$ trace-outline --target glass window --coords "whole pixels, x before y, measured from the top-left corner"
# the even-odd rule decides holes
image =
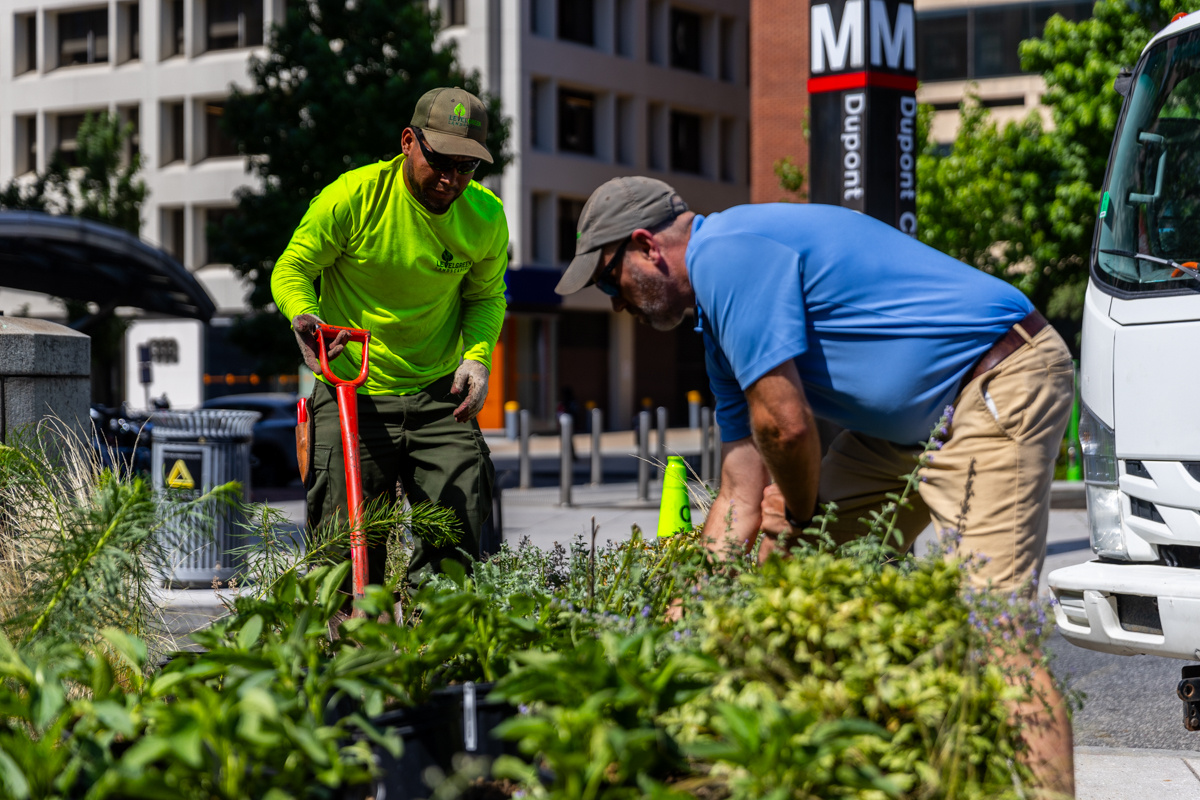
[[[37,165],[37,120],[35,116],[20,116],[15,118],[17,143],[15,173],[20,174],[36,171]]]
[[[696,13],[675,8],[670,8],[670,64],[674,67],[697,72],[701,71],[701,16]]]
[[[578,220],[581,215],[585,201],[580,199],[560,198],[558,202],[558,259],[560,263],[569,262],[575,255],[576,236]]]
[[[234,49],[261,45],[263,41],[263,7],[262,0],[207,0],[205,8],[207,44],[207,50]]]
[[[558,38],[587,45],[594,45],[595,25],[595,17],[594,0],[559,0],[557,8],[558,12]]]
[[[183,0],[164,0],[162,7],[164,18],[163,57],[185,54],[185,25]]]
[[[974,33],[973,72],[972,77],[981,78],[1020,74],[1019,43],[1030,36],[1030,7],[1022,5],[979,9],[975,10],[973,23]]]
[[[447,0],[447,7],[445,13],[445,23],[449,26],[460,26],[466,24],[466,0]]]
[[[968,77],[968,17],[965,9],[941,14],[921,14],[916,26],[918,61],[918,76],[921,81],[931,81],[964,79]]]
[[[129,39],[128,44],[128,56],[130,60],[140,59],[140,7],[138,1],[121,6],[121,13],[125,15]]]
[[[84,120],[85,114],[61,114],[57,119],[57,140],[56,147],[57,155],[69,166],[73,167],[78,165],[78,137],[80,128]]]
[[[1120,127],[1106,185],[1106,198],[1098,231],[1097,278],[1124,291],[1197,290],[1196,281],[1168,261],[1183,263],[1200,261],[1200,119],[1200,33],[1193,32],[1157,44],[1131,86],[1132,92]]]
[[[36,14],[26,14],[15,17],[15,33],[14,49],[16,57],[15,62],[15,74],[21,74],[35,70],[37,62],[37,23]]]
[[[670,112],[671,161],[671,169],[675,171],[700,174],[701,170],[701,116],[693,114],[674,111]]]
[[[185,156],[185,111],[183,102],[164,103],[162,109],[163,122],[162,163],[167,164],[183,160]]]
[[[108,13],[106,8],[86,11],[63,13],[59,14],[57,19],[58,33],[59,66],[67,66],[108,62]]]
[[[595,155],[594,131],[595,119],[595,94],[565,89],[560,89],[558,95],[559,149],[566,152]]]
[[[223,102],[208,101],[203,104],[203,108],[205,120],[206,158],[234,156],[238,155],[236,143],[225,131],[221,123],[225,106]]]

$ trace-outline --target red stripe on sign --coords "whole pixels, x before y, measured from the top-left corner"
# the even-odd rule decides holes
[[[864,71],[812,78],[807,81],[807,90],[811,94],[846,90],[870,86],[910,91],[916,91],[918,81],[916,77]]]

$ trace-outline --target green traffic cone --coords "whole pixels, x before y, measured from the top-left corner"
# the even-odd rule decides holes
[[[664,473],[662,495],[657,533],[658,538],[670,537],[679,532],[692,530],[689,496],[687,486],[687,469],[683,458],[679,456],[670,456]]]

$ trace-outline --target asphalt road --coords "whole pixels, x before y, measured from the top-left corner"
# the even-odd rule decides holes
[[[1083,705],[1075,714],[1073,724],[1076,747],[1141,748],[1200,752],[1200,733],[1187,732],[1183,726],[1182,703],[1175,694],[1181,667],[1193,662],[1150,656],[1121,656],[1086,650],[1070,644],[1056,632],[1049,643],[1055,673],[1064,679],[1070,691],[1083,693]],[[1089,546],[1085,510],[1053,510],[1051,516],[1045,575],[1057,568],[1091,560],[1093,556]]]

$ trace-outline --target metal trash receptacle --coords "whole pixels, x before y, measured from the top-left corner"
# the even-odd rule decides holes
[[[250,458],[253,425],[261,415],[252,411],[206,409],[188,412],[161,412],[154,414],[151,461],[154,489],[181,499],[195,499],[215,486],[234,481],[241,483],[245,498],[250,494]],[[239,546],[240,527],[236,509],[227,507],[214,507],[199,515],[173,516],[165,532],[169,558],[164,578],[170,585],[209,586],[215,580],[225,583],[237,574],[241,565],[231,550]]]

